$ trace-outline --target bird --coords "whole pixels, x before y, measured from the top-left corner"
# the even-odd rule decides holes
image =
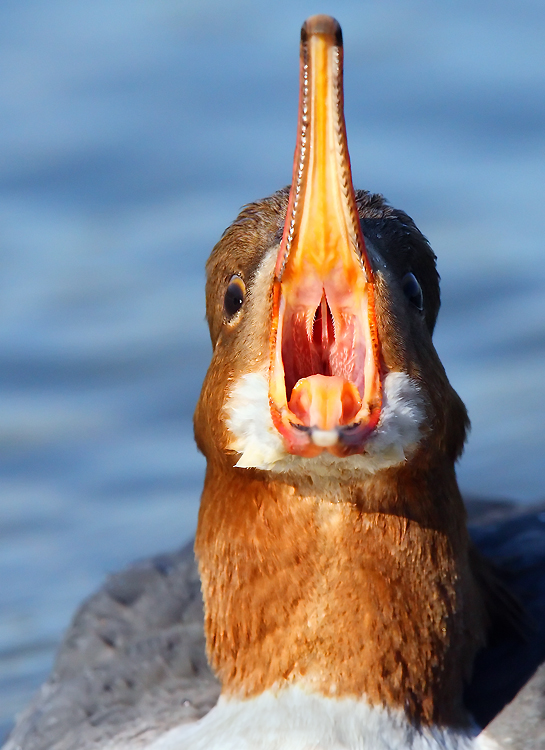
[[[194,416],[195,438],[207,464],[195,542],[198,575],[191,548],[144,562],[110,578],[77,615],[67,635],[51,677],[17,724],[5,750],[113,748],[120,750],[377,750],[537,747],[544,741],[545,643],[545,512],[523,513],[509,505],[469,506],[478,521],[471,537],[455,471],[470,426],[465,406],[451,385],[431,339],[441,303],[435,253],[409,216],[379,195],[353,188],[343,105],[343,45],[340,24],[329,15],[308,18],[301,29],[298,131],[291,186],[245,207],[214,248],[207,263],[206,306],[213,352]],[[527,540],[517,558],[513,540]]]

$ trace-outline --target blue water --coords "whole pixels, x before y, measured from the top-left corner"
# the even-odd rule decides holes
[[[2,0],[0,12],[0,724],[4,732],[50,668],[55,647],[77,603],[96,588],[106,573],[136,558],[178,546],[193,535],[204,464],[192,444],[190,419],[210,352],[204,320],[203,264],[211,247],[242,204],[268,194],[290,181],[296,124],[299,26],[307,15],[325,10],[338,16],[344,28],[348,133],[356,185],[381,192],[415,218],[439,256],[444,304],[435,341],[452,381],[468,405],[474,428],[458,475],[466,493],[530,502],[545,496],[542,466],[545,444],[545,265],[543,230],[545,155],[545,6],[541,0],[479,0],[439,3],[402,0],[268,3],[160,0]]]

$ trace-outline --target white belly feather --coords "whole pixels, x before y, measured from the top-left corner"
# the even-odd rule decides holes
[[[289,688],[275,694],[269,691],[255,698],[242,701],[221,699],[216,707],[200,721],[174,728],[145,746],[145,750],[404,750],[467,750],[488,747],[475,734],[450,729],[430,728],[419,729],[410,724],[403,713],[370,706],[361,700],[327,698],[309,694],[298,688]],[[132,750],[137,744],[125,745],[113,744],[105,750]]]

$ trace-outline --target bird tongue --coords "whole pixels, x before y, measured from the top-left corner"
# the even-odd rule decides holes
[[[304,426],[326,431],[333,431],[340,425],[346,425],[353,421],[360,410],[362,405],[361,398],[355,385],[346,379],[336,376],[327,376],[316,374],[299,380],[293,389],[289,405],[290,410],[301,422]]]

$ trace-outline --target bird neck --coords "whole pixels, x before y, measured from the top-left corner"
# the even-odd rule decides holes
[[[484,619],[479,594],[469,567],[465,514],[452,467],[404,467],[341,488],[333,495],[267,478],[255,471],[209,466],[203,492],[196,543],[205,605],[205,626],[209,659],[222,684],[223,696],[247,698],[292,684],[322,696],[359,698],[373,705],[402,709],[412,721],[423,724],[462,725],[467,721],[462,705],[462,688],[483,635]]]

